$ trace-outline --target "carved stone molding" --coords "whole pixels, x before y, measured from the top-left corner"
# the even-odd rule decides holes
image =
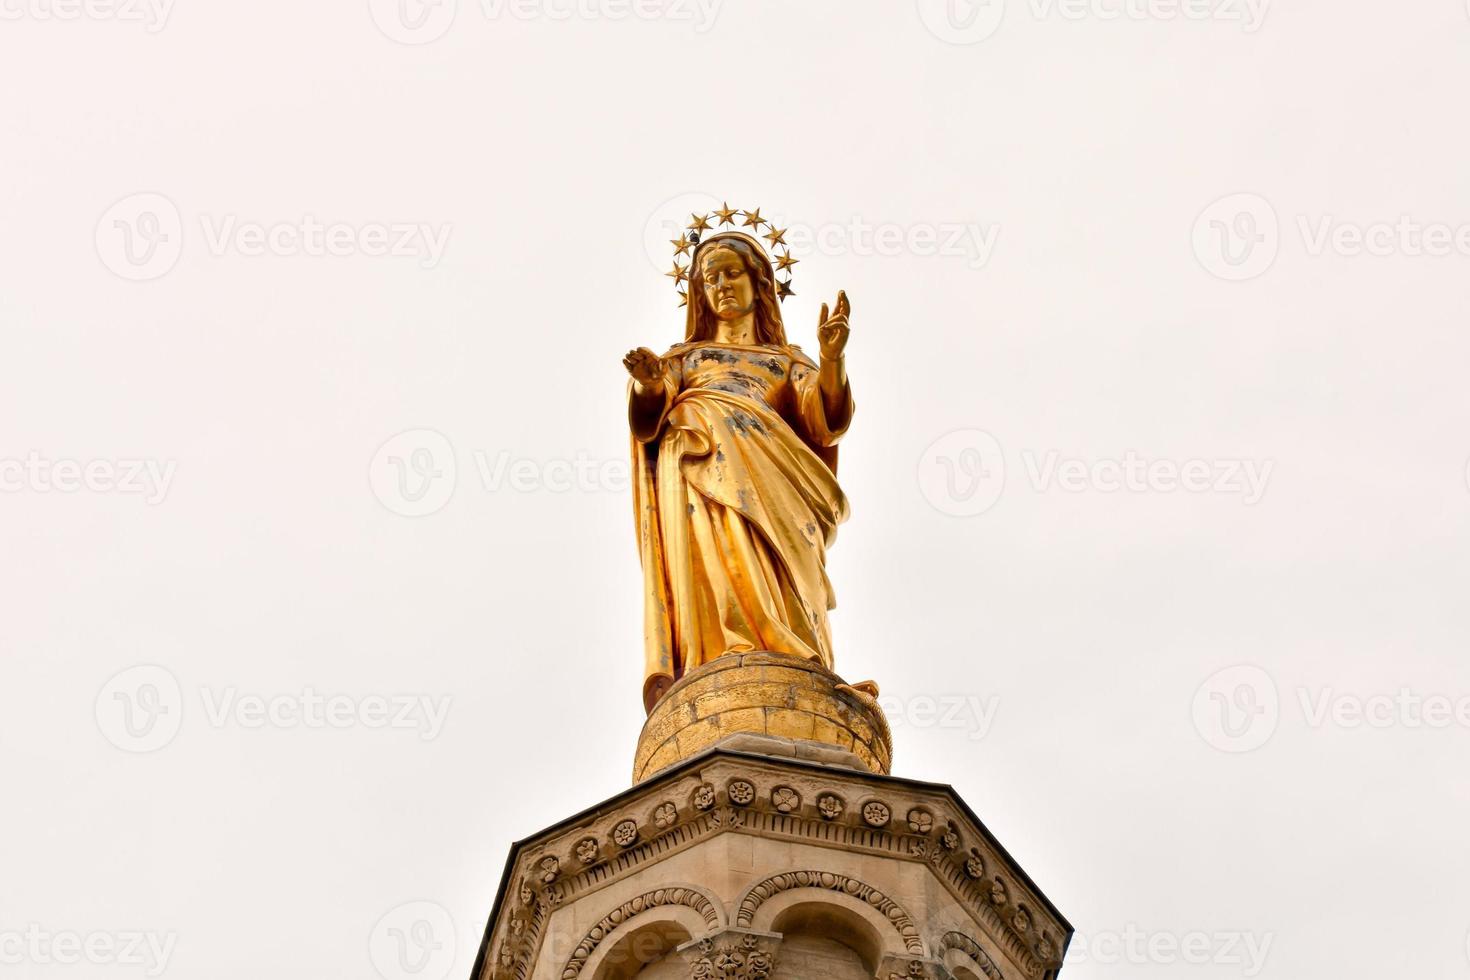
[[[879,980],[954,980],[941,962],[927,959],[889,955],[882,958],[875,976]]]
[[[784,872],[765,879],[750,888],[741,902],[736,916],[736,926],[744,928],[751,927],[756,912],[765,901],[788,890],[800,888],[820,889],[841,892],[866,902],[886,918],[898,933],[910,953],[923,956],[924,947],[917,928],[907,913],[889,897],[866,883],[842,874],[812,870]]]
[[[727,929],[683,944],[677,949],[689,961],[691,980],[766,980],[774,970],[781,939],[780,935],[736,929]]]
[[[957,931],[946,932],[940,941],[940,953],[946,950],[955,949],[967,956],[977,964],[991,980],[1004,980],[1004,974],[989,955],[972,939]]]
[[[625,902],[602,918],[584,937],[576,947],[562,970],[562,980],[576,980],[589,959],[607,936],[632,919],[651,909],[668,906],[682,906],[690,908],[700,914],[709,928],[713,929],[721,925],[721,914],[716,903],[703,893],[693,888],[676,886],[651,891]]]
[[[637,793],[539,839],[520,853],[509,879],[514,882],[492,928],[480,980],[530,980],[548,917],[564,904],[596,902],[595,893],[687,849],[698,847],[721,833],[735,833],[927,865],[943,887],[974,918],[974,931],[1015,964],[1016,980],[1035,980],[1060,964],[1060,952],[1071,932],[989,835],[948,795],[923,786],[889,783],[868,774],[760,761],[743,756],[714,759],[675,778],[650,780],[644,793]],[[815,876],[816,883],[781,887],[826,887],[822,871],[779,874],[760,883],[770,887],[788,875]],[[919,932],[903,910],[898,910],[913,935],[901,933],[911,954],[919,947]],[[751,914],[766,897],[744,893]],[[868,901],[864,882],[852,882],[860,901]],[[740,906],[736,895],[721,897]]]

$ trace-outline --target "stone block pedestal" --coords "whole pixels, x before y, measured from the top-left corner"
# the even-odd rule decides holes
[[[842,678],[812,660],[780,653],[729,654],[688,673],[672,686],[653,707],[641,732],[635,756],[634,777],[636,782],[737,735],[765,736],[765,751],[885,773],[890,772],[893,749],[888,724],[874,698],[847,685]]]

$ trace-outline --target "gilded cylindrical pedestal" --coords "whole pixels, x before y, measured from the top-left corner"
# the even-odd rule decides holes
[[[635,783],[736,735],[768,736],[766,744],[787,743],[793,756],[820,759],[821,753],[808,754],[806,749],[838,749],[829,755],[850,759],[873,772],[888,774],[891,766],[892,746],[887,722],[873,697],[848,687],[841,678],[814,661],[784,654],[762,652],[728,655],[695,669],[676,682],[653,708],[640,735],[633,772]]]

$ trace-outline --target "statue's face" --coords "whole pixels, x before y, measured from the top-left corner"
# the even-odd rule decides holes
[[[701,256],[701,272],[704,298],[711,310],[720,320],[736,320],[754,310],[756,301],[755,285],[746,268],[743,258],[731,248],[715,247]]]

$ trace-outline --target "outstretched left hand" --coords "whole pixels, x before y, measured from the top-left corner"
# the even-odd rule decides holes
[[[821,359],[825,361],[835,360],[843,356],[849,335],[849,324],[850,304],[844,291],[839,290],[835,307],[830,316],[827,304],[822,303],[818,333]]]

